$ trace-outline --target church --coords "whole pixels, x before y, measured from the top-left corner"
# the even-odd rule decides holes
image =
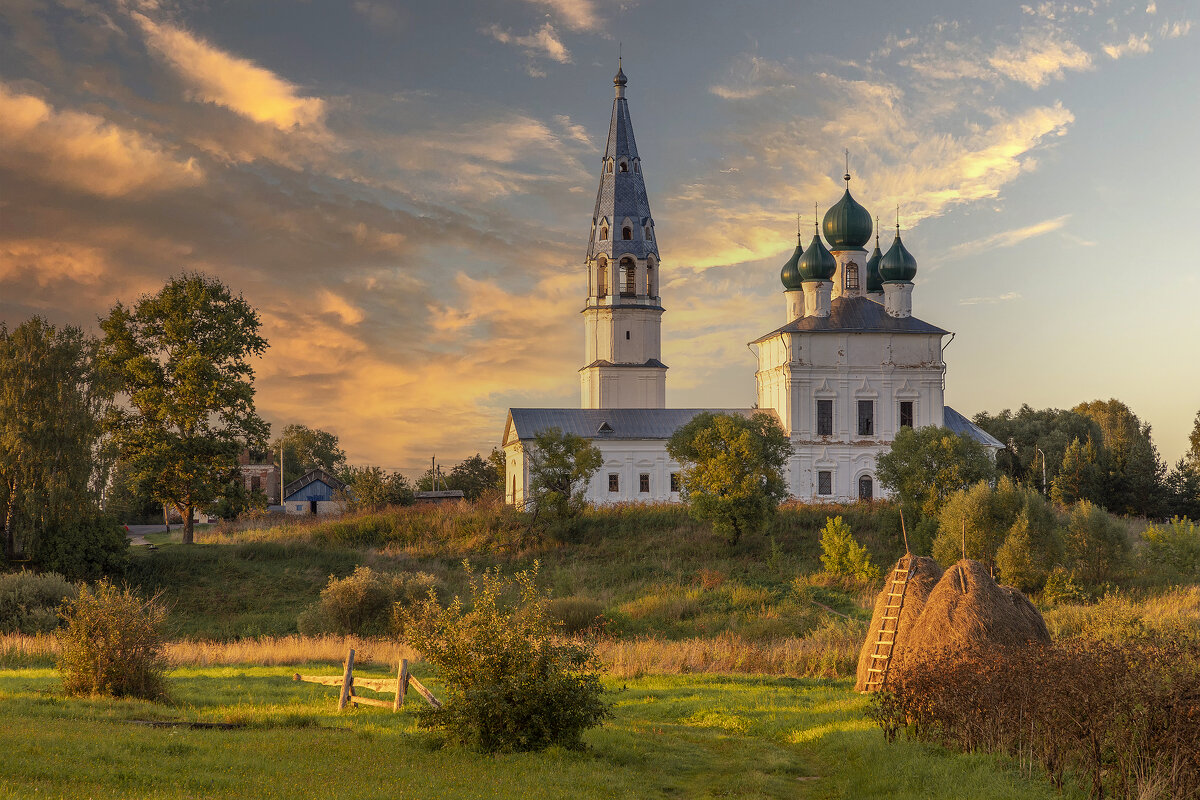
[[[899,226],[889,249],[883,253],[869,212],[851,196],[847,171],[845,194],[826,213],[806,248],[801,237],[781,272],[785,323],[751,342],[757,356],[757,409],[667,409],[665,389],[667,366],[661,360],[661,317],[665,310],[660,292],[661,257],[627,102],[627,79],[620,66],[614,80],[615,96],[586,257],[587,293],[584,309],[584,365],[581,369],[581,408],[511,408],[503,433],[507,503],[524,504],[530,476],[525,451],[537,434],[552,427],[589,439],[601,452],[605,461],[586,489],[590,503],[679,501],[679,466],[666,452],[667,439],[702,411],[748,415],[760,409],[774,414],[794,447],[785,475],[790,496],[799,500],[841,502],[882,497],[875,474],[876,456],[887,451],[900,428],[937,425],[966,434],[994,450],[1004,445],[944,403],[946,367],[943,340],[950,332],[912,316],[912,299],[917,263],[901,241]],[[874,250],[866,252],[874,231]]]

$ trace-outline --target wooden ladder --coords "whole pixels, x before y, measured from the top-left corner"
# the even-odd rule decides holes
[[[903,604],[911,566],[911,554],[906,554],[899,562],[893,573],[878,637],[872,654],[865,688],[865,692],[872,692],[883,687],[893,653],[899,618]]]

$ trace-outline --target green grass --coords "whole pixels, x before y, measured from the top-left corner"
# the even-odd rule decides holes
[[[654,677],[609,683],[616,716],[608,724],[587,734],[588,751],[486,756],[455,748],[444,749],[416,726],[410,709],[396,715],[376,708],[336,713],[334,687],[292,683],[290,668],[243,667],[175,670],[168,677],[172,703],[61,698],[53,671],[44,669],[0,670],[0,733],[7,750],[0,762],[0,797],[174,798],[178,797],[533,798],[929,798],[1062,798],[1039,780],[1022,778],[1013,767],[988,756],[952,754],[907,740],[891,745],[861,716],[867,700],[850,692],[848,682],[717,676]],[[229,722],[246,726],[235,730],[151,728],[130,721],[147,719]],[[299,671],[334,675],[334,666],[308,666]],[[437,692],[439,684],[418,666],[415,672]],[[382,667],[360,673],[385,675]]]

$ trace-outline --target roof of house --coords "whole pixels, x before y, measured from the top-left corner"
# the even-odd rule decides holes
[[[966,434],[976,441],[988,447],[1002,449],[1005,445],[964,416],[949,406],[944,406],[944,427],[957,434]]]
[[[284,486],[283,494],[285,498],[289,498],[294,493],[315,482],[322,482],[329,486],[336,491],[340,491],[346,488],[346,484],[323,469],[318,468],[309,471],[304,475]]]
[[[895,318],[889,315],[880,303],[866,297],[840,297],[832,300],[829,317],[803,316],[751,342],[757,344],[782,333],[838,332],[857,333],[937,334],[944,335],[950,332],[914,317]]]
[[[734,414],[750,417],[757,409],[626,409],[514,408],[510,409],[502,442],[507,443],[514,439],[527,440],[550,428],[558,428],[564,432],[590,439],[630,440],[635,439],[669,439],[672,434],[699,414],[704,412]]]

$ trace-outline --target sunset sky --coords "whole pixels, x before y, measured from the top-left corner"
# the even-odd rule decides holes
[[[907,246],[919,262],[913,314],[957,334],[948,350],[947,402],[966,415],[1028,404],[1041,408],[1118,397],[1149,423],[1168,463],[1180,457],[1200,401],[1197,229],[1200,216],[1200,55],[1195,2],[721,2],[569,0],[378,2],[0,0],[0,317],[11,326],[35,314],[92,329],[116,300],[133,301],[186,269],[219,276],[259,309],[271,347],[257,366],[258,410],[275,426],[296,422],[337,433],[351,461],[417,473],[434,453],[448,464],[498,444],[508,406],[578,406],[586,280],[583,261],[611,107],[618,46],[622,45],[630,106],[662,256],[663,343],[668,407],[746,407],[753,403],[755,359],[745,344],[785,322],[779,269],[794,247],[797,212],[810,238],[814,201],[822,213],[840,197],[844,149],[849,149],[854,196],[881,219],[886,250],[898,206]]]

